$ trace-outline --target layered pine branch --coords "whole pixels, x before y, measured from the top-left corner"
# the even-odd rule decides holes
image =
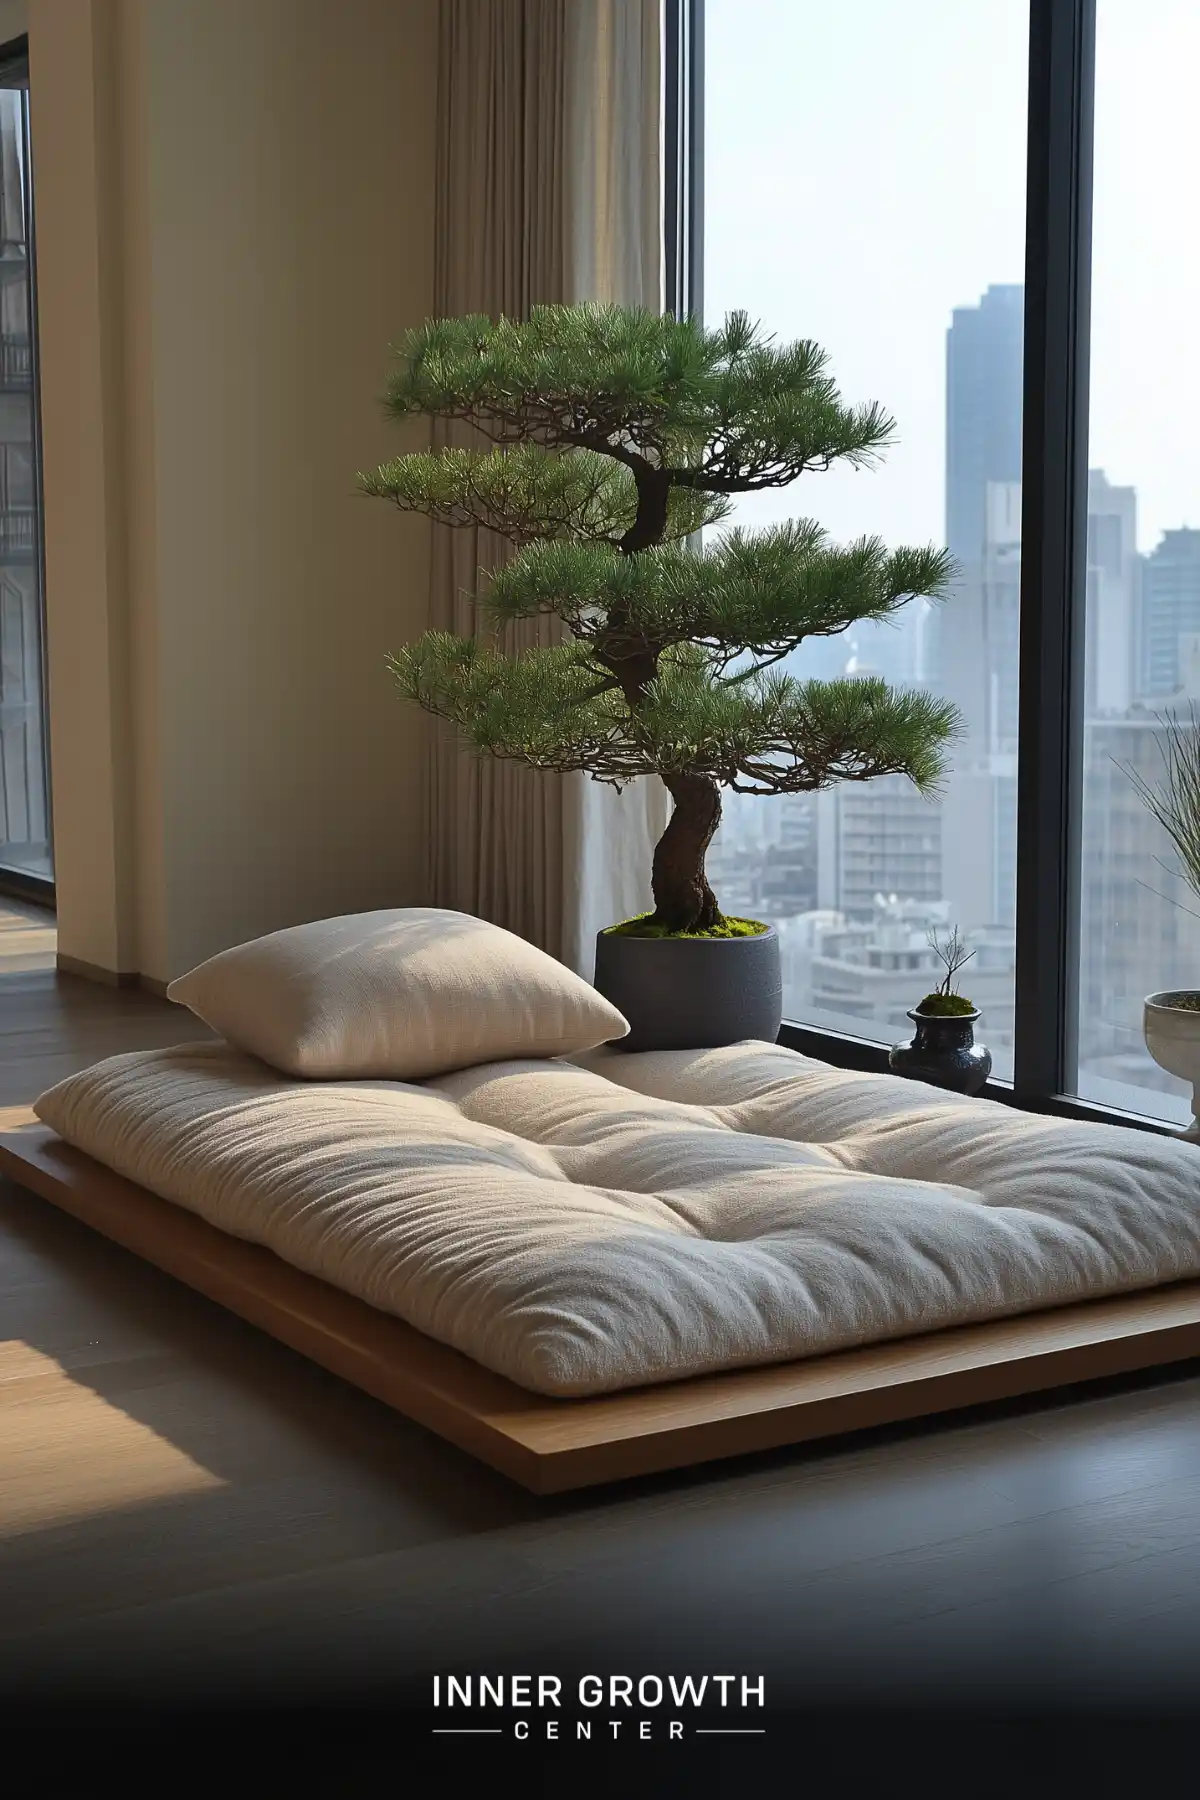
[[[888,619],[915,596],[941,597],[952,573],[946,552],[931,548],[889,550],[875,537],[835,547],[817,524],[803,520],[752,533],[733,528],[699,549],[694,534],[726,517],[734,495],[785,484],[839,462],[869,467],[892,439],[894,423],[878,406],[846,406],[826,372],[825,355],[809,341],[779,348],[739,313],[717,330],[629,308],[537,307],[526,323],[477,317],[432,321],[403,340],[385,403],[394,417],[417,413],[465,422],[480,447],[402,455],[359,479],[363,491],[450,525],[487,527],[515,548],[482,585],[479,603],[493,627],[545,614],[562,621],[568,641],[510,657],[492,644],[431,631],[391,659],[402,692],[455,726],[474,750],[557,772],[580,771],[619,787],[640,775],[660,776],[675,804],[651,871],[656,925],[679,931],[708,931],[722,918],[704,872],[704,854],[720,819],[720,788],[762,795],[809,791],[840,781],[903,773],[927,794],[938,787],[957,713],[924,693],[895,691],[879,680],[800,681],[779,666],[810,637],[835,635],[857,621]]]

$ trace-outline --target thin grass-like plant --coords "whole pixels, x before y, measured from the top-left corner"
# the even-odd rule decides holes
[[[1200,721],[1193,701],[1186,723],[1171,713],[1158,715],[1164,733],[1158,743],[1163,769],[1160,785],[1154,788],[1132,765],[1122,765],[1138,796],[1169,837],[1178,856],[1182,878],[1195,896],[1200,899]]]

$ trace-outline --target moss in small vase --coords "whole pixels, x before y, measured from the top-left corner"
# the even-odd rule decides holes
[[[1156,1005],[1174,1010],[1180,1010],[1192,1012],[1200,1012],[1200,991],[1185,990],[1167,993],[1158,998]]]
[[[914,1010],[925,1015],[951,1017],[973,1014],[977,1010],[972,1001],[962,995],[936,992],[926,995]]]

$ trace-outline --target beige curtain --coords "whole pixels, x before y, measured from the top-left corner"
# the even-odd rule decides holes
[[[582,0],[571,8],[567,36],[568,77],[567,148],[574,192],[567,238],[568,278],[573,298],[642,305],[659,312],[664,304],[662,189],[661,10],[657,0]],[[563,779],[564,900],[561,957],[589,980],[593,974],[596,933],[605,926],[650,907],[650,854],[669,817],[669,798],[658,779],[637,781],[619,793],[581,775]]]
[[[442,0],[440,19],[439,144],[434,305],[437,314],[525,315],[533,304],[566,298],[565,210],[563,200],[566,16],[572,0]],[[514,764],[476,758],[463,751],[450,732],[434,726],[429,793],[430,890],[433,903],[486,917],[557,953],[563,936],[562,797],[551,781]],[[488,531],[434,527],[430,624],[468,636],[480,623],[472,599],[479,571],[500,563],[508,547]],[[524,648],[543,635],[540,621],[515,628],[509,647]],[[434,444],[463,440],[458,429],[437,427]]]
[[[442,0],[435,309],[440,314],[525,315],[533,304],[589,298],[662,306],[660,64],[661,0]],[[590,976],[597,928],[648,904],[649,853],[666,817],[666,797],[659,783],[639,783],[619,796],[584,777],[545,777],[516,765],[472,757],[435,727],[428,794],[429,889],[433,903],[475,913],[512,929]],[[501,562],[507,547],[487,531],[435,529],[430,614],[433,626],[469,635],[480,627],[472,599],[479,570]],[[516,627],[504,642],[512,650],[550,639],[554,623],[538,621]],[[453,430],[437,430],[434,443],[455,442]]]

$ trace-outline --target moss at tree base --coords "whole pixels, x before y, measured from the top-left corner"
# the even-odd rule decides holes
[[[604,935],[619,935],[631,937],[666,939],[730,939],[752,937],[766,933],[769,927],[762,922],[726,916],[720,925],[708,930],[697,932],[671,931],[652,923],[653,913],[647,912],[606,928]]]

